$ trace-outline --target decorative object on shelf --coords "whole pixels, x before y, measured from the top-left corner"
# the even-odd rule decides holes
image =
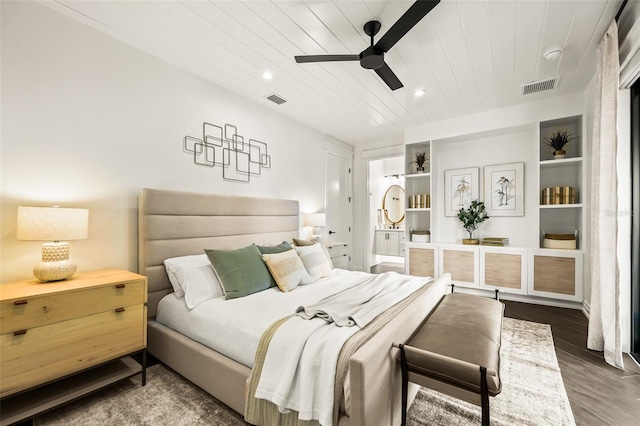
[[[471,167],[469,168],[446,170],[444,171],[445,187],[445,204],[444,208],[445,212],[445,216],[456,216],[458,211],[462,208],[470,206],[471,200],[478,199],[479,195],[479,167]]]
[[[490,218],[489,217],[486,211],[484,203],[474,199],[467,208],[460,208],[457,215],[458,219],[462,222],[463,226],[469,235],[469,239],[463,239],[463,244],[471,244],[475,245],[479,244],[479,240],[473,238],[473,232],[478,228],[479,224]]]
[[[410,162],[408,165],[410,166],[413,164],[417,165],[416,166],[416,172],[419,173],[423,173],[425,170],[424,164],[429,162],[430,158],[430,155],[425,151],[417,151],[414,156],[415,160]]]
[[[29,207],[19,206],[17,217],[17,232],[16,239],[21,240],[50,241],[42,244],[42,255],[41,262],[36,265],[33,270],[34,276],[42,282],[57,281],[64,280],[72,276],[77,270],[77,265],[69,259],[69,243],[61,240],[73,240],[86,239],[88,232],[88,209],[50,207]]]
[[[522,162],[484,166],[484,198],[487,203],[487,213],[491,216],[524,216],[524,163]]]
[[[554,150],[553,155],[554,159],[561,159],[565,157],[566,153],[563,147],[568,144],[572,140],[576,138],[566,130],[555,130],[550,137],[545,137],[543,140],[543,144],[547,145]]]
[[[504,247],[509,245],[509,238],[503,237],[485,237],[487,238],[483,238],[480,244],[482,245],[489,246]]]
[[[251,176],[260,176],[263,169],[271,169],[271,157],[268,153],[268,147],[266,143],[250,138],[246,143],[244,137],[238,134],[236,125],[225,124],[224,128],[204,121],[202,139],[186,135],[183,140],[183,151],[193,154],[193,160],[195,164],[209,167],[222,166],[222,179],[240,182],[250,182]]]
[[[577,249],[577,229],[571,234],[557,234],[545,233],[543,230],[543,248],[560,249]]]
[[[391,185],[387,190],[383,198],[382,207],[386,220],[390,222],[395,230],[396,225],[404,220],[405,216],[405,210],[404,205],[405,193],[404,188],[398,185]]]
[[[430,241],[430,230],[422,231],[410,229],[410,240],[413,242],[429,243]]]
[[[541,205],[550,205],[571,204],[575,204],[577,201],[576,192],[575,188],[571,187],[551,187],[549,188],[544,188],[541,192]]]
[[[409,208],[430,208],[430,194],[416,194],[408,197],[408,204]]]

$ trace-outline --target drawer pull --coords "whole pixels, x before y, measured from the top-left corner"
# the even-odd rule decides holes
[[[28,332],[27,331],[26,329],[22,330],[18,330],[13,333],[14,336],[24,335]]]
[[[116,284],[116,288],[119,289],[125,288],[125,284],[121,284],[123,283],[119,284]]]
[[[23,305],[29,304],[27,300],[16,300],[18,301],[14,301],[14,305],[18,306]]]
[[[124,307],[120,307],[120,308],[115,309],[115,312],[120,313],[125,311],[125,308]]]

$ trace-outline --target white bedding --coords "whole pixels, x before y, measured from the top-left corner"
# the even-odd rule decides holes
[[[204,301],[190,311],[183,302],[172,293],[166,296],[159,302],[156,321],[246,366],[253,369],[255,354],[259,340],[263,333],[273,322],[286,316],[295,314],[297,307],[310,304],[330,295],[340,292],[373,275],[363,272],[347,271],[336,268],[331,276],[320,279],[312,284],[299,286],[291,292],[283,293],[276,287],[244,297],[230,300],[225,300],[221,297]]]

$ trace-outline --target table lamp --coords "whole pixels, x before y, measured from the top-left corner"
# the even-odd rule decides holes
[[[49,207],[29,207],[19,206],[17,218],[17,240],[25,240],[48,241],[42,245],[42,261],[34,267],[33,274],[39,280],[44,282],[64,280],[72,276],[77,268],[76,264],[69,259],[69,243],[61,240],[71,240],[86,239],[88,232],[88,209]]]
[[[326,226],[326,213],[311,213],[309,214],[305,214],[303,218],[305,227],[311,227],[315,229]],[[316,234],[312,235],[313,236]]]

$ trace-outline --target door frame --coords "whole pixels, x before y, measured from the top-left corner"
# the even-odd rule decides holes
[[[371,207],[371,186],[369,177],[370,169],[370,162],[375,161],[398,157],[405,157],[405,145],[394,145],[382,148],[367,150],[363,150],[362,155],[363,166],[366,182],[364,207],[363,215],[360,222],[367,228],[362,231],[362,240],[363,268],[365,272],[370,272],[371,268],[371,253],[367,251],[371,246],[372,241],[371,234],[368,229],[370,218],[369,214]]]

